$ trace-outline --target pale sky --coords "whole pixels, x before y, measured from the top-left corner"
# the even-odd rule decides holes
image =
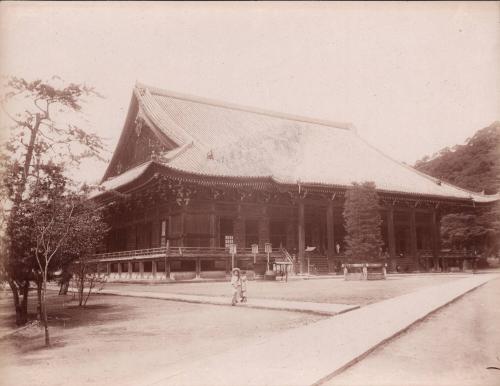
[[[95,99],[85,106],[91,128],[107,138],[110,151],[114,149],[124,122],[133,87],[136,81],[171,90],[229,102],[326,120],[352,123],[362,137],[395,159],[413,164],[417,159],[458,143],[500,118],[500,2],[392,3],[121,3],[18,3],[0,2],[0,73],[34,79],[57,75],[70,82],[83,82],[96,87],[107,99]],[[104,174],[105,164],[86,164],[80,178],[96,180]]]

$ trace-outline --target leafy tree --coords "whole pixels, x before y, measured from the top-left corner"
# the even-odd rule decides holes
[[[423,172],[435,177],[472,191],[479,192],[483,191],[487,194],[492,194],[500,191],[500,122],[496,121],[489,126],[478,131],[472,138],[468,138],[464,145],[456,145],[450,149],[449,147],[444,148],[437,154],[430,158],[427,156],[416,162],[415,168]]]
[[[34,253],[41,282],[40,301],[40,311],[45,332],[45,345],[50,345],[47,312],[47,284],[50,273],[64,266],[64,261],[67,256],[62,253],[62,247],[65,242],[71,230],[74,226],[76,198],[66,195],[64,189],[64,179],[61,179],[62,183],[58,186],[40,184],[37,179],[37,186],[33,188],[33,200],[23,202],[28,208],[27,212],[28,216],[25,220],[30,220],[31,229],[31,233],[34,243]]]
[[[53,272],[60,271],[66,271],[68,265],[79,259],[83,259],[92,254],[94,250],[102,240],[107,230],[107,226],[104,222],[100,211],[94,204],[86,199],[86,189],[76,192],[67,188],[68,180],[62,173],[62,169],[56,165],[44,166],[46,173],[31,182],[28,189],[30,193],[29,199],[22,199],[16,218],[11,218],[13,247],[18,256],[25,256],[33,277],[31,280],[36,281],[38,292],[40,319],[44,327],[46,346],[50,345],[47,310],[47,283],[53,276]]]
[[[65,85],[60,79],[55,77],[49,81],[27,81],[21,78],[8,77],[2,89],[3,93],[0,102],[3,113],[2,126],[6,120],[12,123],[8,128],[9,137],[3,145],[4,149],[1,160],[2,180],[5,189],[2,202],[2,214],[5,219],[4,232],[1,239],[6,253],[2,255],[0,271],[12,290],[16,312],[16,324],[21,325],[27,322],[27,306],[30,281],[40,282],[41,271],[36,259],[36,249],[33,249],[33,238],[29,227],[34,215],[33,203],[37,198],[44,184],[49,184],[47,188],[58,179],[65,167],[76,167],[84,158],[99,157],[104,149],[101,139],[93,133],[89,133],[82,128],[81,106],[86,96],[97,95],[94,90],[85,86],[74,84]],[[55,217],[54,222],[61,218]],[[65,182],[64,188],[68,187]]]
[[[108,225],[104,222],[104,214],[96,205],[93,201],[85,201],[81,203],[78,215],[75,219],[75,226],[73,226],[64,246],[63,247],[64,253],[73,262],[64,269],[68,277],[72,277],[78,294],[78,306],[85,306],[93,289],[97,286],[102,288],[106,280],[106,277],[100,276],[97,269],[97,264],[91,259],[94,253],[102,243],[109,229]]]
[[[443,246],[455,249],[461,249],[465,248],[469,250],[474,248],[482,243],[487,233],[483,226],[479,221],[479,217],[471,213],[452,213],[443,217],[441,221],[441,233]]]
[[[431,158],[426,156],[414,165],[417,169],[434,177],[448,181],[460,187],[474,191],[492,194],[500,191],[500,122],[494,122],[489,126],[478,131],[472,138],[468,138],[464,145],[456,145],[451,148],[447,147]],[[479,249],[489,254],[497,254],[499,249],[500,229],[499,223],[500,219],[500,202],[498,201],[487,208],[473,212],[458,212],[443,216],[441,223],[441,232],[444,246],[458,249],[469,248]]]
[[[489,255],[494,255],[498,253],[500,249],[500,201],[496,201],[490,209],[484,209],[478,213],[454,213],[444,216],[441,221],[441,229],[443,245],[450,248],[459,249],[477,250]]]
[[[361,184],[355,183],[346,192],[343,214],[346,232],[345,240],[346,248],[345,254],[349,261],[354,262],[372,262],[378,259],[380,254],[380,249],[383,244],[381,233],[381,227],[382,221],[380,213],[380,208],[379,201],[374,182],[365,182]]]

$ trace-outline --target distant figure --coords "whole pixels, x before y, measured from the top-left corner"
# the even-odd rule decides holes
[[[247,301],[247,280],[246,271],[241,271],[241,301],[242,303],[246,303]]]
[[[241,296],[241,283],[242,285],[240,274],[240,269],[238,268],[233,268],[232,272],[231,283],[233,293],[232,300],[232,306],[235,306]]]
[[[340,254],[340,245],[338,242],[335,247],[336,249],[336,253],[339,254]]]

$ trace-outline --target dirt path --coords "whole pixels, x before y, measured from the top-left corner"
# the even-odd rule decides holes
[[[500,371],[485,369],[489,366],[500,367],[500,335],[499,331],[500,321],[500,279],[496,279],[479,288],[422,321],[397,338],[377,349],[367,357],[328,382],[327,386],[380,385],[427,385],[431,386],[448,385],[472,386],[483,385],[500,385]]]

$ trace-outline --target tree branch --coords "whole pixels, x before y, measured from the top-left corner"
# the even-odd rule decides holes
[[[13,117],[8,111],[5,106],[3,102],[1,103],[0,104],[0,105],[2,108],[2,109],[7,116],[19,126],[29,128],[27,129],[32,130],[32,126],[27,123],[28,122],[21,121]]]
[[[47,265],[49,264],[55,254],[59,249],[62,243],[69,233],[70,227],[71,222],[69,221],[72,217],[72,216],[75,206],[73,202],[72,205],[71,210],[68,217],[68,222],[65,233],[63,235],[59,240],[54,250],[50,256],[48,260]]]

